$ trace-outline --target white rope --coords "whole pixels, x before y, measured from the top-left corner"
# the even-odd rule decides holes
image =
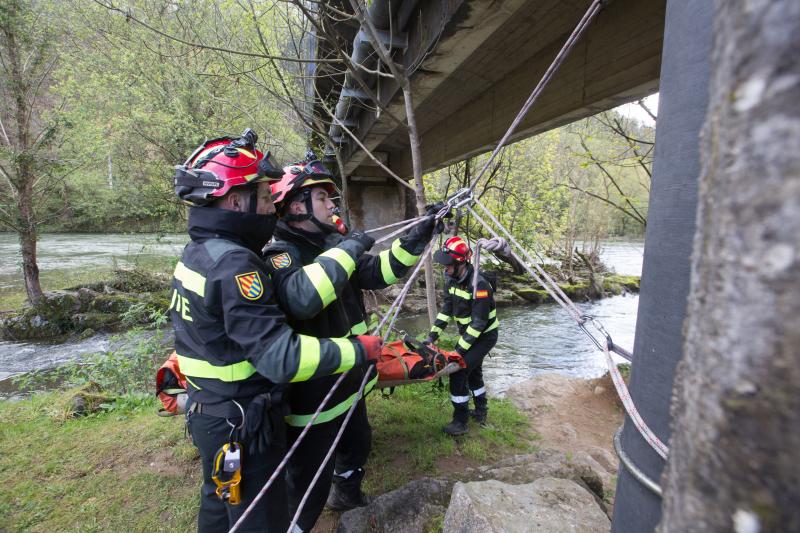
[[[611,358],[608,341],[609,336],[602,325],[591,317],[583,315],[546,272],[533,262],[527,252],[511,235],[508,231],[480,201],[474,201],[509,238],[512,243],[521,251],[543,276],[538,276],[527,263],[521,260],[514,251],[510,250],[511,256],[518,260],[527,271],[575,320],[579,327],[599,349],[605,353],[607,363],[612,380],[625,409],[637,429],[644,439],[662,458],[666,459],[669,452],[668,447],[656,436],[643,419],[639,413],[616,365]],[[470,206],[470,211],[475,217],[495,238],[499,238],[497,232]],[[586,328],[587,323],[591,324],[607,339],[601,343]]]
[[[614,385],[626,411],[637,429],[645,440],[663,459],[667,459],[669,452],[668,448],[653,432],[641,417],[632,399],[629,391],[618,369],[611,356],[608,345],[606,342],[604,349],[606,360]]]
[[[331,446],[322,462],[316,472],[314,477],[300,502],[297,510],[286,533],[292,532],[312,490],[316,484],[327,463],[333,454],[352,415],[359,402],[363,396],[363,392],[373,371],[377,371],[374,365],[370,365],[367,369],[358,390],[357,395],[346,416],[342,422],[338,432]]]

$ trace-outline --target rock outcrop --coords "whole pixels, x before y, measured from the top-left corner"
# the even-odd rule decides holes
[[[525,533],[534,531],[538,533],[591,532],[610,532],[610,520],[597,505],[593,495],[583,487],[571,480],[545,477],[528,484],[515,485],[496,480],[455,484],[442,529],[443,533],[480,532],[513,533]]]

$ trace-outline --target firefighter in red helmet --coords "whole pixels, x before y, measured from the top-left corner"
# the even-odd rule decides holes
[[[294,333],[277,305],[268,269],[259,255],[275,228],[276,216],[269,185],[283,173],[255,147],[257,136],[249,129],[239,138],[224,137],[203,143],[175,172],[174,183],[176,195],[189,206],[189,242],[177,264],[172,283],[171,317],[175,332],[175,344],[180,370],[186,377],[188,398],[187,426],[200,453],[203,472],[198,528],[202,532],[228,531],[254,499],[285,454],[285,383],[330,375],[361,366],[380,353],[380,337],[318,338]],[[286,532],[289,524],[284,476],[279,476],[242,525],[242,531]],[[352,239],[339,248],[341,254],[357,261],[365,247]]]
[[[340,226],[335,225],[336,207],[332,199],[338,193],[332,174],[310,154],[306,160],[285,167],[283,178],[272,186],[274,201],[281,218],[276,229],[274,242],[265,251],[266,263],[275,270],[272,275],[279,303],[286,313],[293,328],[308,335],[339,336],[362,334],[367,331],[367,319],[362,290],[380,289],[396,282],[417,262],[433,233],[435,222],[432,215],[391,244],[390,248],[375,255],[364,254],[355,262],[342,259],[334,247],[343,239]],[[365,463],[371,448],[371,430],[367,417],[366,403],[362,397],[358,402],[336,450],[335,460],[330,461],[312,490],[297,523],[299,531],[311,530],[327,502],[330,508],[340,511],[367,504],[367,499],[361,489]],[[287,473],[290,511],[295,511],[333,440],[363,378],[363,370],[355,369],[341,384],[300,445],[290,462]],[[289,442],[296,439],[336,380],[328,378],[290,385],[288,402],[292,413],[287,417]],[[348,276],[344,283],[327,275],[310,275],[307,269],[318,263],[339,265],[340,273]],[[371,246],[373,240],[365,234],[352,233],[348,236]],[[368,384],[369,391],[377,380],[376,375]]]
[[[443,307],[438,314],[425,343],[435,342],[452,318],[457,322],[460,336],[456,345],[456,351],[463,357],[468,367],[450,375],[449,386],[454,412],[452,421],[442,429],[448,435],[461,435],[468,432],[468,420],[471,415],[481,424],[485,423],[488,412],[488,405],[482,371],[482,361],[497,342],[499,323],[496,316],[496,308],[491,283],[479,271],[476,283],[473,287],[473,266],[469,263],[473,253],[465,240],[458,236],[452,236],[434,255],[434,260],[444,266],[446,283]],[[476,408],[469,411],[470,391]]]

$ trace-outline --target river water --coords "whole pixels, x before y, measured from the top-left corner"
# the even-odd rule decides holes
[[[500,327],[498,344],[484,363],[484,372],[488,386],[493,394],[501,394],[511,385],[542,372],[557,372],[579,377],[596,377],[603,374],[605,367],[604,356],[590,342],[561,307],[555,304],[501,308],[498,312]],[[124,264],[138,254],[177,257],[186,239],[182,234],[158,237],[151,235],[74,235],[45,235],[42,240],[40,269],[110,268],[113,261]],[[86,340],[56,345],[0,342],[0,382],[14,375],[34,369],[51,368],[68,361],[80,359],[82,355],[107,350],[111,341],[107,335],[99,335]],[[623,295],[592,302],[577,303],[583,312],[600,320],[618,344],[632,350],[639,295]],[[604,244],[601,259],[618,273],[640,276],[643,252],[643,241],[615,241]],[[18,283],[8,272],[19,267],[14,258],[16,240],[0,234],[0,273],[0,288]],[[425,315],[402,319],[398,325],[410,332],[418,333],[428,329]]]

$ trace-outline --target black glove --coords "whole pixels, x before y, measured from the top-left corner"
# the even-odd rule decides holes
[[[440,201],[435,203],[426,205],[425,207],[427,215],[435,215],[444,208],[446,202]],[[445,216],[445,218],[452,216],[449,211]]]
[[[365,251],[369,251],[375,243],[375,239],[366,233],[357,231],[355,231],[350,233],[347,237],[347,239],[351,239],[356,241],[360,243],[365,249]]]
[[[260,453],[264,453],[272,445],[285,442],[285,425],[284,416],[288,414],[288,409],[284,406],[273,406],[271,397],[269,393],[256,396],[248,405],[242,429],[240,435],[243,444]]]
[[[436,225],[436,221],[434,215],[427,215],[422,221],[411,229],[408,234],[408,238],[413,242],[422,242],[426,243],[431,240]]]
[[[428,346],[434,343],[434,339],[429,336],[427,338],[422,341],[422,344],[426,346]]]

